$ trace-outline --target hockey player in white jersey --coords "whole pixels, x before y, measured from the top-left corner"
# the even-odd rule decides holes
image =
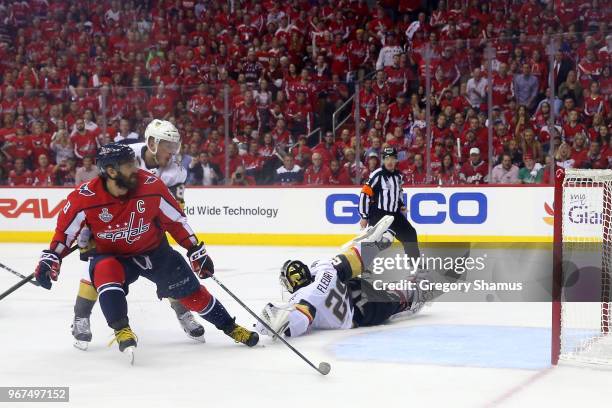
[[[180,204],[184,206],[184,185],[188,172],[177,162],[177,155],[180,151],[181,137],[175,126],[169,121],[154,119],[147,127],[145,131],[145,142],[128,145],[133,149],[140,168],[150,172],[162,180]],[[74,318],[72,326],[72,333],[75,339],[74,346],[85,351],[92,338],[90,323],[90,316],[97,299],[97,293],[90,281],[88,262],[84,266],[74,309]],[[184,307],[180,302],[171,299],[170,304],[176,315],[180,325],[188,336],[199,341],[204,341],[204,327],[196,321],[191,312]],[[80,234],[78,240],[82,260],[87,262],[96,249],[91,247],[90,234],[87,229],[83,229]]]
[[[352,241],[342,253],[329,260],[319,260],[313,263],[310,268],[300,261],[287,260],[281,269],[280,278],[281,284],[291,295],[287,305],[266,304],[261,316],[273,330],[286,336],[296,337],[317,329],[348,329],[361,326],[369,326],[381,324],[390,318],[400,316],[409,316],[418,312],[424,306],[426,294],[416,286],[416,290],[392,291],[377,291],[366,281],[359,278],[363,268],[361,253],[362,244],[380,242],[389,226],[393,221],[393,217],[385,216],[375,226],[371,227],[363,234]],[[257,331],[264,335],[272,335],[259,323],[255,325]]]

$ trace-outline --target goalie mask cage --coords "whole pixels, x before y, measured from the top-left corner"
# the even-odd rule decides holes
[[[612,310],[610,306],[611,295],[612,217],[612,170],[558,169],[555,175],[554,216],[553,271],[552,334],[551,362],[556,365],[560,360],[580,363],[612,365]],[[586,265],[580,265],[580,258],[584,259],[586,254],[590,267],[586,287],[576,290],[576,280],[579,275],[582,282]],[[574,292],[588,292],[588,296],[577,301]]]

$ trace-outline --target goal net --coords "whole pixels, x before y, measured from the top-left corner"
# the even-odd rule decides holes
[[[611,295],[612,251],[612,170],[567,169],[556,172],[555,196],[553,294],[552,349],[552,363],[556,365],[559,359],[582,363],[603,364],[612,364],[612,310],[610,306]]]

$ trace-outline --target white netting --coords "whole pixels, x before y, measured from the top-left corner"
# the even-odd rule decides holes
[[[610,312],[612,237],[611,232],[612,210],[612,170],[571,170],[567,169],[563,184],[562,203],[563,280],[564,284],[561,295],[561,359],[589,363],[612,364],[612,321]]]

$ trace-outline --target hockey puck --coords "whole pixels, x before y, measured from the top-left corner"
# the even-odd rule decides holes
[[[331,368],[331,366],[329,363],[325,362],[321,362],[318,368],[320,373],[324,375],[326,375],[330,372]]]

